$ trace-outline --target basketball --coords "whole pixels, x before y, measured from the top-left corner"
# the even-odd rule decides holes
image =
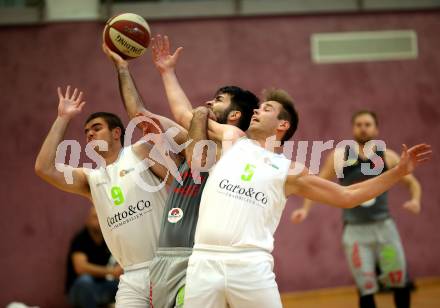
[[[150,29],[148,24],[143,17],[132,13],[125,13],[116,16],[108,20],[103,32],[103,37],[104,41],[109,48],[120,55],[125,59],[133,59],[142,55],[145,51],[149,44],[151,35]]]

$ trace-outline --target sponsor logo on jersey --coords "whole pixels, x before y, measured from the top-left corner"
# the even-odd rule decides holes
[[[172,223],[176,223],[179,221],[183,218],[183,210],[180,208],[172,208],[168,213],[168,222]]]
[[[219,192],[235,199],[242,200],[248,203],[259,206],[263,207],[267,205],[268,199],[265,193],[260,191],[255,190],[255,188],[251,187],[244,187],[238,184],[232,184],[228,179],[224,179],[219,182],[218,188],[220,189]]]
[[[264,161],[264,163],[270,166],[275,169],[279,170],[279,167],[277,165],[273,164],[273,163],[269,157],[265,157],[263,161]]]
[[[124,177],[126,174],[131,173],[129,172],[136,170],[133,168],[128,169],[124,170],[124,169],[120,171],[119,175],[121,176],[119,177]]]
[[[147,213],[152,211],[151,202],[147,200],[140,200],[134,205],[130,205],[125,209],[118,212],[111,216],[107,217],[107,223],[109,228],[114,229],[133,221],[141,217]]]

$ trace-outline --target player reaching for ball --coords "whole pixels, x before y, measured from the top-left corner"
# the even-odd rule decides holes
[[[400,161],[395,167],[380,175],[367,181],[347,186],[342,186],[310,174],[304,166],[276,153],[279,148],[274,149],[272,137],[281,142],[290,139],[297,128],[298,117],[291,98],[287,93],[280,89],[267,92],[265,101],[255,110],[249,128],[246,133],[233,126],[219,124],[209,119],[207,125],[210,138],[218,138],[217,142],[230,141],[234,144],[223,155],[213,168],[203,190],[193,252],[188,265],[185,298],[185,305],[192,308],[257,307],[282,307],[273,269],[273,235],[278,225],[288,196],[297,195],[339,208],[352,208],[383,193],[415,169],[418,165],[431,157],[430,145],[421,144],[408,149],[404,147]],[[159,68],[173,114],[180,125],[187,129],[193,119],[192,108],[175,75],[176,59],[180,49],[174,55],[170,54],[168,37],[156,36],[152,47],[155,61]]]
[[[157,253],[150,266],[150,274],[152,289],[151,295],[154,308],[162,308],[182,307],[183,303],[187,265],[194,243],[194,235],[198,218],[200,200],[203,188],[208,176],[208,172],[201,172],[197,182],[193,178],[194,172],[185,159],[181,161],[178,169],[183,178],[181,183],[175,180],[172,183],[161,222],[161,228]],[[252,93],[235,86],[225,86],[216,91],[213,99],[205,103],[211,109],[211,117],[217,119],[219,122],[237,126],[245,130],[249,125],[252,112],[258,105],[258,98]],[[128,62],[103,45],[103,49],[106,54],[114,63],[118,73],[119,85],[125,106],[130,118],[140,114],[152,119],[159,119],[162,127],[178,127],[183,137],[187,134],[186,130],[173,122],[146,109],[130,74]],[[189,128],[189,139],[193,139],[193,144],[185,151],[185,155],[188,159],[192,159],[192,153],[189,149],[198,140],[206,139],[205,123],[201,123],[197,123]],[[205,111],[201,109],[194,113],[196,118],[203,116]]]
[[[388,287],[393,289],[395,304],[397,308],[406,308],[410,306],[410,292],[407,282],[406,262],[403,248],[398,231],[388,209],[388,192],[386,192],[356,208],[343,210],[343,221],[344,225],[343,240],[347,260],[359,292],[359,308],[370,308],[375,307],[374,295],[378,290],[377,278],[375,273],[376,263],[380,266],[381,273],[380,280]],[[353,136],[359,148],[349,147],[332,151],[320,172],[321,177],[332,181],[338,175],[344,175],[338,179],[342,185],[348,185],[369,179],[376,175],[369,175],[362,172],[362,164],[375,164],[374,158],[380,157],[384,163],[381,173],[399,164],[399,157],[395,152],[389,149],[378,149],[375,145],[374,153],[367,154],[366,144],[377,138],[378,134],[378,122],[376,113],[365,110],[357,112],[352,116]],[[407,186],[411,195],[411,200],[404,204],[404,208],[416,214],[420,213],[421,189],[420,184],[413,175],[409,174],[400,181]],[[305,200],[303,207],[292,212],[291,218],[294,223],[300,223],[307,217],[312,205],[311,200]],[[373,158],[367,156],[374,154]]]
[[[83,94],[76,89],[71,93],[69,85],[64,94],[58,87],[58,115],[43,144],[35,162],[35,171],[44,180],[61,190],[80,195],[92,201],[96,209],[103,236],[112,254],[123,268],[125,273],[121,276],[116,299],[116,308],[149,307],[149,265],[156,249],[159,233],[160,223],[167,194],[161,182],[169,173],[166,166],[155,163],[150,167],[145,160],[151,162],[150,153],[153,147],[149,142],[139,142],[123,148],[124,127],[120,119],[114,114],[103,112],[94,113],[88,117],[85,123],[84,130],[87,141],[97,143],[93,149],[106,163],[95,169],[77,168],[56,164],[57,147],[61,142],[69,124],[84,108]],[[146,185],[154,189],[149,191],[142,185]]]

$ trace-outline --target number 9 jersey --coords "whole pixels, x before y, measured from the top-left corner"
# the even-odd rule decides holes
[[[88,180],[94,205],[96,209],[104,238],[112,254],[124,270],[144,267],[153,257],[156,250],[160,228],[160,223],[167,194],[164,183],[154,175],[150,169],[146,169],[146,164],[136,156],[131,146],[122,149],[117,160],[112,164],[93,170],[89,169],[85,170]]]

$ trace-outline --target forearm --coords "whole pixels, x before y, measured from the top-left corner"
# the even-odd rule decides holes
[[[192,117],[192,106],[189,100],[181,87],[179,83],[176,75],[174,71],[169,71],[161,74],[162,79],[167,97],[173,115],[178,124],[182,125],[185,129],[189,129]]]
[[[35,170],[39,173],[43,174],[48,171],[55,169],[55,163],[56,153],[58,146],[63,139],[68,126],[70,120],[66,118],[57,117],[52,126],[44,142],[36,159],[35,166]]]
[[[141,112],[149,114],[150,112],[146,109],[141,97],[140,96],[133,79],[129,71],[128,66],[117,67],[118,75],[119,87],[122,100],[125,108],[128,114],[130,119],[135,118],[136,114]]]
[[[414,178],[412,176],[412,180],[409,180],[411,181],[404,183],[406,184],[408,188],[410,193],[411,199],[416,201],[420,203],[421,202],[422,192],[421,186],[419,182]]]
[[[208,110],[197,110],[194,114],[189,130],[188,134],[188,138],[192,141],[186,150],[186,158],[189,163],[193,160],[193,153],[195,145],[198,141],[207,140],[207,132],[208,114]],[[202,155],[194,158],[200,161],[200,166],[205,165],[206,159],[206,153],[199,153]]]
[[[348,193],[346,196],[345,203],[346,207],[354,207],[366,201],[374,198],[390,189],[394,185],[401,180],[404,175],[401,170],[397,168],[393,168],[388,171],[380,175],[371,179],[355,184],[346,187]]]
[[[313,201],[309,199],[304,199],[304,201],[302,207],[302,208],[308,212],[310,211],[310,210],[313,206]]]

